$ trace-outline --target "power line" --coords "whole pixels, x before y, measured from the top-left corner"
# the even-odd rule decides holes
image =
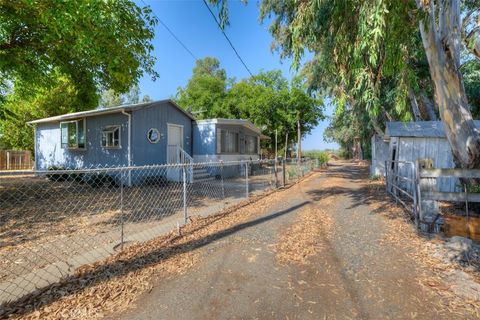
[[[253,75],[249,69],[246,64],[237,51],[229,38],[222,27],[221,26],[216,16],[206,1],[207,0],[203,0],[203,2],[209,11],[215,21],[217,25],[220,29],[222,33],[233,50],[238,58],[245,68],[250,75],[250,76],[254,76]]]
[[[194,53],[181,41],[169,27],[160,19],[151,6],[147,5],[144,0],[141,0],[144,5],[150,7],[153,14],[167,31],[171,34],[174,39],[185,49],[194,60],[198,60],[198,59]]]

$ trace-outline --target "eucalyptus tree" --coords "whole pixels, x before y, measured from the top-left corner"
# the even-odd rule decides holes
[[[356,0],[332,1],[327,0],[309,1],[287,1],[263,0],[261,6],[261,18],[274,17],[270,29],[275,41],[274,45],[284,57],[293,56],[294,65],[298,66],[305,51],[313,52],[321,74],[312,76],[321,83],[333,79],[334,83],[330,85],[341,92],[337,99],[344,102],[353,101],[352,107],[364,109],[373,120],[385,109],[382,98],[385,94],[386,82],[390,87],[388,94],[395,97],[392,109],[399,115],[410,113],[409,99],[414,107],[420,102],[431,116],[435,115],[431,110],[432,103],[427,98],[434,97],[438,112],[445,125],[447,137],[458,165],[464,167],[480,167],[480,134],[475,130],[461,72],[461,62],[479,58],[479,14],[477,1],[443,0],[427,0],[407,1],[385,0],[366,1]],[[426,80],[421,63],[427,59],[430,82]],[[415,89],[422,89],[420,100],[415,98]],[[423,84],[424,88],[419,88],[419,84]]]

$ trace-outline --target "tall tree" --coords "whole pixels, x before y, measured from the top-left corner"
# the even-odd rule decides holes
[[[196,118],[228,117],[231,116],[222,108],[222,104],[225,98],[227,87],[227,79],[225,70],[220,67],[220,63],[218,59],[211,57],[197,60],[191,76],[185,88],[178,88],[176,98],[177,102],[182,106],[191,110],[196,113]]]
[[[153,68],[155,59],[150,55],[153,49],[152,42],[156,20],[148,7],[142,9],[129,0],[106,1],[98,0],[83,0],[73,1],[44,0],[20,1],[6,0],[0,2],[0,78],[12,81],[21,80],[26,87],[30,84],[34,87],[56,82],[57,72],[72,79],[72,84],[80,88],[84,87],[93,88],[102,87],[112,89],[118,92],[125,92],[145,71],[154,77],[157,75]]]
[[[2,104],[3,110],[3,116],[0,120],[0,142],[4,148],[12,149],[33,150],[34,142],[34,131],[32,126],[27,125],[27,122],[33,120],[65,113],[87,110],[97,101],[97,97],[95,93],[91,94],[85,94],[85,92],[77,90],[76,86],[72,84],[72,80],[60,75],[53,84],[48,89],[42,86],[34,87],[29,83],[24,87],[22,81],[16,81],[13,92],[7,95],[5,102]],[[28,95],[24,94],[25,89],[29,91]]]
[[[214,58],[208,58],[198,61],[193,71],[192,76],[185,88],[179,88],[177,92],[177,100],[180,106],[198,112],[197,117],[202,118],[214,118],[218,117],[247,119],[263,130],[263,134],[270,136],[269,149],[274,150],[275,132],[280,137],[288,136],[287,142],[283,139],[278,139],[279,148],[285,148],[288,143],[298,138],[297,125],[300,125],[300,130],[303,135],[308,134],[323,117],[323,105],[322,100],[308,93],[304,82],[300,77],[293,79],[290,84],[283,76],[280,70],[265,71],[238,82],[227,78],[226,73],[220,66],[218,60]]]
[[[426,13],[420,18],[419,27],[430,68],[430,73],[435,89],[435,94],[441,118],[445,125],[447,139],[452,147],[454,159],[459,166],[469,168],[480,167],[480,135],[474,123],[470,110],[461,72],[461,52],[464,47],[480,59],[480,40],[479,36],[480,20],[478,3],[474,1],[465,1],[465,20],[462,21],[461,0],[438,1],[430,0],[429,2],[417,0],[417,6]]]
[[[341,93],[334,97],[349,103],[352,108],[359,108],[369,113],[369,118],[375,121],[380,113],[388,118],[388,109],[396,111],[400,115],[412,113],[406,102],[421,100],[426,110],[433,105],[427,100],[434,95],[440,116],[445,124],[448,138],[458,165],[464,167],[480,167],[480,140],[474,127],[460,69],[462,47],[475,56],[479,53],[478,1],[460,0],[399,1],[389,0],[361,1],[357,0],[333,1],[322,0],[306,2],[263,0],[261,7],[261,18],[274,17],[270,29],[275,39],[275,44],[284,56],[292,56],[297,66],[306,50],[314,52],[314,60],[323,68],[311,78],[319,82],[318,87],[333,79],[333,92]],[[397,96],[391,108],[386,108],[381,97]],[[429,82],[425,81],[424,70],[421,63],[428,60]],[[422,89],[419,95],[422,99],[408,99],[409,93]],[[418,84],[424,84],[426,88],[419,88]]]
[[[91,109],[98,107],[98,87],[120,93],[127,92],[145,72],[154,78],[158,75],[153,68],[155,60],[151,53],[153,49],[152,42],[156,20],[152,15],[150,8],[140,8],[131,1],[125,0],[112,1],[90,0],[69,1],[63,0],[42,0],[20,1],[6,0],[0,2],[0,138],[2,147],[26,149],[33,149],[33,130],[24,123],[33,119],[66,113]]]
[[[99,107],[102,108],[106,108],[124,105],[132,104],[136,104],[140,102],[140,91],[139,87],[136,83],[125,93],[118,93],[111,89],[105,90],[101,93]]]

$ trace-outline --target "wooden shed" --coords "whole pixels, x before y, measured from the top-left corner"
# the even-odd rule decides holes
[[[370,168],[370,176],[385,176],[385,161],[389,159],[389,141],[380,136],[376,134],[371,137],[371,144],[372,160]]]
[[[443,123],[439,121],[419,121],[415,122],[386,122],[385,140],[388,141],[388,160],[398,161],[398,163],[389,163],[388,172],[396,173],[408,177],[413,177],[413,169],[412,165],[404,162],[409,162],[414,163],[418,159],[431,158],[435,168],[453,168],[454,166],[451,149],[446,137]],[[443,178],[437,180],[437,187],[439,191],[454,191],[457,186],[457,179],[447,178]],[[475,121],[476,126],[480,127],[480,121]]]

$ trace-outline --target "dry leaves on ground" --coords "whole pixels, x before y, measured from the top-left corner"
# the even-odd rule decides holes
[[[460,267],[452,264],[447,264],[437,256],[434,256],[435,250],[434,251],[435,242],[442,242],[437,238],[429,239],[419,235],[411,221],[409,213],[400,205],[396,205],[393,201],[385,192],[385,185],[380,181],[372,181],[368,184],[369,192],[370,206],[378,213],[387,216],[387,229],[382,239],[392,245],[399,245],[407,249],[413,260],[418,263],[417,274],[413,275],[423,287],[428,289],[428,291],[433,297],[437,301],[438,309],[451,313],[455,312],[460,313],[465,312],[475,317],[480,318],[480,302],[468,300],[455,294],[450,290],[451,286],[446,278]],[[479,279],[478,275],[474,275],[478,283]]]
[[[326,234],[331,227],[332,219],[314,204],[310,204],[300,211],[294,223],[287,228],[282,234],[275,248],[277,261],[281,264],[296,264],[305,265],[310,263],[310,258],[320,252],[324,245],[322,242],[322,235]]]
[[[152,283],[155,277],[166,277],[176,274],[182,274],[198,263],[201,256],[199,248],[234,231],[236,227],[256,216],[265,214],[272,205],[281,201],[285,189],[275,191],[251,198],[226,209],[218,214],[203,218],[192,218],[188,224],[181,228],[181,235],[173,232],[144,243],[134,244],[104,261],[79,268],[74,276],[62,282],[53,285],[27,297],[13,305],[7,306],[1,311],[0,316],[8,316],[12,318],[33,319],[56,319],[60,318],[77,319],[89,319],[102,318],[105,314],[122,311],[132,306],[134,301],[142,294],[151,289]],[[298,188],[301,184],[296,184],[290,188]]]

